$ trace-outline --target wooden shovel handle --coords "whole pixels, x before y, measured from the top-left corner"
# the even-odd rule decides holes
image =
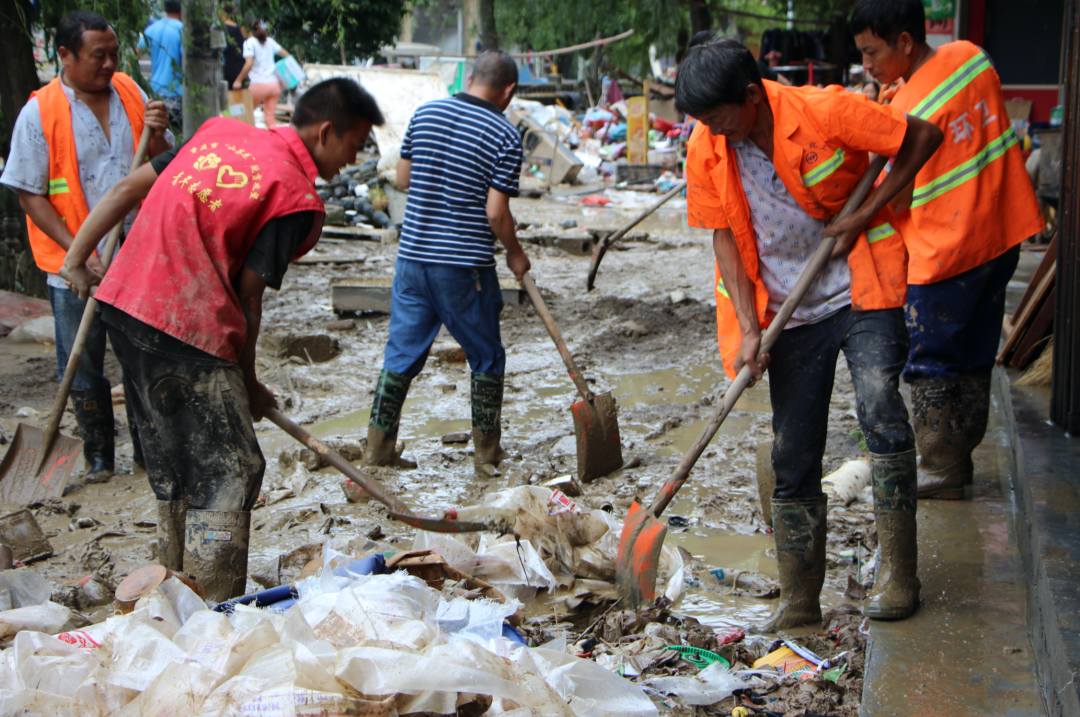
[[[698,438],[682,459],[672,475],[659,491],[650,509],[653,515],[658,519],[688,478],[690,472],[752,379],[750,367],[745,364],[726,392],[712,419],[706,424]],[[827,262],[836,243],[835,237],[825,237],[792,290],[763,336],[758,353],[759,357],[767,353],[773,346],[801,301],[810,285],[816,279]],[[887,161],[888,157],[876,157],[855,186],[848,200],[836,218],[842,218],[852,213],[862,204]]]
[[[521,281],[541,318],[568,370],[570,377],[581,395],[589,404],[593,405],[594,397],[576,365],[571,354],[566,345],[564,340],[530,274],[526,272],[522,277]]]
[[[45,430],[40,453],[34,471],[34,476],[39,473],[51,451],[67,401],[96,312],[97,301],[91,296],[87,301],[74,342],[71,347],[63,379],[57,393],[51,412],[49,422]],[[103,254],[99,259],[103,267],[107,269],[113,257],[124,223],[123,218],[110,232]],[[152,132],[150,126],[144,126],[139,143],[135,151],[129,173],[133,172],[141,166],[147,152]]]

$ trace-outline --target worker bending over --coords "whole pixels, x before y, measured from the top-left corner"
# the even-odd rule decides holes
[[[213,600],[222,601],[245,592],[250,513],[259,495],[265,463],[252,426],[276,399],[256,377],[255,356],[265,287],[279,288],[289,263],[306,253],[319,238],[325,211],[313,185],[317,174],[328,180],[355,158],[373,126],[384,121],[375,100],[353,80],[336,78],[315,85],[298,100],[291,125],[266,132],[232,119],[211,118],[177,151],[163,155],[120,182],[88,217],[65,258],[65,272],[83,297],[98,278],[85,266],[97,235],[145,197],[140,215],[96,293],[112,345],[123,369],[125,386],[142,438],[148,478],[158,500],[159,561],[168,568],[194,574]]]
[[[871,454],[875,510],[881,557],[874,589],[863,610],[872,618],[905,618],[915,610],[920,589],[916,571],[916,471],[913,435],[899,390],[899,377],[907,355],[908,337],[901,308],[906,293],[906,251],[887,204],[911,179],[941,141],[941,133],[931,125],[838,88],[788,87],[762,80],[751,52],[733,40],[722,40],[688,51],[676,82],[676,107],[700,120],[688,147],[688,224],[712,230],[717,267],[716,294],[720,352],[729,377],[748,364],[755,380],[768,368],[775,438],[771,456],[777,479],[772,504],[781,591],[780,607],[766,628],[773,631],[821,621],[819,597],[826,571],[827,501],[820,485],[836,359],[843,350],[853,379],[859,421]],[[836,236],[836,249],[768,355],[757,356],[762,336],[825,236]],[[897,157],[893,171],[853,214],[830,223],[869,166],[868,152]]]
[[[500,446],[505,357],[498,323],[503,304],[494,255],[495,237],[505,248],[507,265],[519,280],[531,265],[516,238],[515,224],[508,201],[517,194],[523,152],[519,133],[502,114],[515,92],[518,68],[508,53],[488,50],[477,59],[466,92],[420,106],[409,123],[397,168],[397,184],[409,191],[393,283],[389,337],[371,411],[365,464],[415,467],[415,463],[402,459],[397,439],[402,407],[412,379],[421,371],[441,324],[463,348],[471,369],[472,436],[476,471],[486,475],[497,475],[497,468],[506,455]]]
[[[919,498],[962,499],[973,478],[972,452],[984,438],[989,412],[991,374],[1001,334],[1007,285],[1019,261],[1019,244],[1045,227],[1003,99],[999,78],[984,50],[965,40],[949,43],[935,49],[926,44],[925,15],[921,0],[864,0],[855,10],[850,23],[866,69],[882,85],[904,80],[890,106],[938,126],[946,140],[893,204],[909,254],[907,320],[912,342],[903,380],[911,384],[913,422],[920,459],[918,483]]]

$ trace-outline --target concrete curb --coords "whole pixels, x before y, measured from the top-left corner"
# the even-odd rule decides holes
[[[1059,472],[1080,466],[1080,441],[1066,437],[1060,428],[1046,424],[1048,399],[1014,389],[1005,370],[999,367],[994,372],[993,390],[1008,438],[1013,509],[1028,598],[1026,620],[1037,663],[1039,680],[1049,717],[1080,717],[1080,688],[1077,683],[1080,654],[1080,635],[1076,628],[1080,616],[1075,609],[1080,600],[1080,577],[1075,560],[1080,551],[1080,532],[1066,496],[1076,497],[1076,491]]]

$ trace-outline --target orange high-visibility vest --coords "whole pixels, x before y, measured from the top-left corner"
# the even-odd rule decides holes
[[[908,277],[909,284],[926,284],[944,280],[990,261],[1043,229],[1044,223],[1003,98],[1000,81],[985,51],[968,41],[959,41],[940,46],[935,54],[896,94],[890,105],[938,126],[946,136],[940,147],[916,176],[910,211],[897,218],[910,254]]]
[[[37,97],[43,131],[50,151],[48,197],[50,202],[73,236],[89,214],[79,176],[79,167],[72,125],[70,104],[58,77],[39,90],[31,94],[31,98]],[[64,262],[66,251],[26,216],[30,244],[37,266],[45,272],[56,274]],[[131,78],[117,71],[113,76],[112,83],[123,105],[131,125],[136,145],[142,132],[145,109],[139,88]]]
[[[777,174],[804,212],[826,222],[838,214],[869,165],[868,152],[890,156],[897,154],[908,126],[902,112],[870,102],[863,94],[846,92],[841,88],[787,87],[767,80],[763,82],[774,119],[774,164]],[[755,287],[755,310],[761,329],[766,328],[774,317],[767,309],[769,295],[760,275],[758,253],[748,202],[739,174],[736,157],[723,136],[711,136],[705,124],[699,122],[690,139],[686,169],[688,225],[708,229],[732,229],[746,272]],[[894,215],[887,207],[878,213],[853,245],[847,257],[851,274],[851,297],[853,310],[874,310],[901,307],[906,299],[907,252],[896,228]],[[717,265],[715,291],[720,352],[727,374],[734,379],[733,363],[741,343],[742,332],[733,306]]]

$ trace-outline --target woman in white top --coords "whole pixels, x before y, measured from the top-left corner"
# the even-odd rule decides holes
[[[288,52],[270,38],[261,21],[251,18],[247,22],[251,35],[243,44],[244,67],[233,84],[233,89],[241,89],[244,78],[249,78],[254,107],[264,103],[264,120],[267,128],[276,127],[275,111],[282,91],[275,72],[276,56],[289,56]]]

